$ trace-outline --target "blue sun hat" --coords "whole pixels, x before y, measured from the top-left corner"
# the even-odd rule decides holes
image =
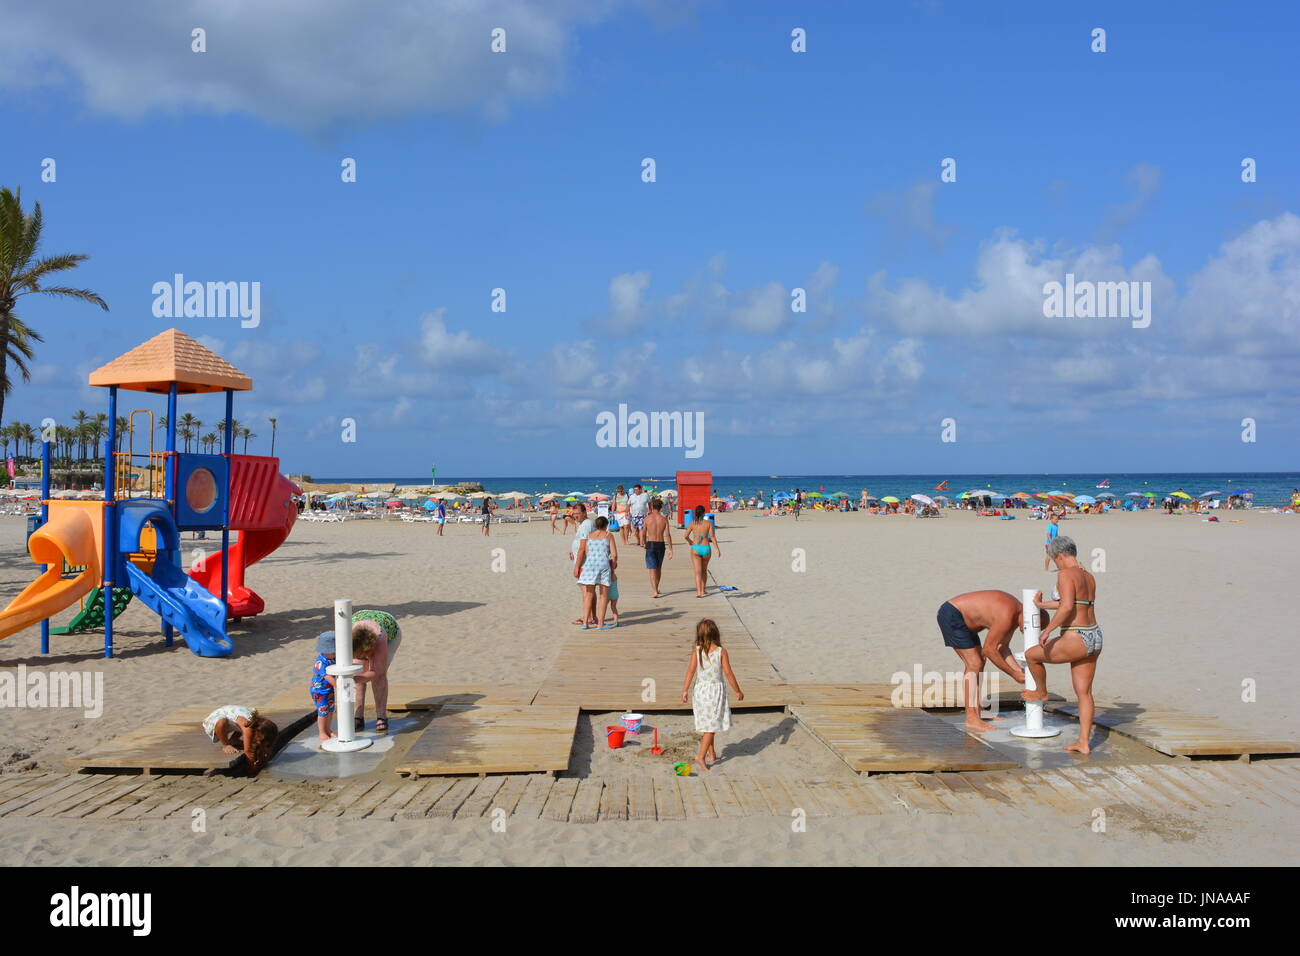
[[[333,631],[327,631],[320,634],[316,640],[316,650],[318,654],[334,655],[336,651],[335,635]]]

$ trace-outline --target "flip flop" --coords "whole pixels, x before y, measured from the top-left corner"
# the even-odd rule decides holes
[[[606,625],[601,625],[596,629],[602,630],[606,630],[615,628],[618,625],[614,624],[604,624]]]
[[[388,733],[388,718],[381,717],[376,719],[375,726],[375,731],[379,733]]]

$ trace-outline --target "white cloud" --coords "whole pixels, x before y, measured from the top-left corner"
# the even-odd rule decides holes
[[[953,296],[921,279],[904,279],[891,286],[885,272],[878,272],[868,280],[867,312],[892,324],[905,334],[978,337],[1006,333],[1018,333],[1049,337],[1113,335],[1132,329],[1128,320],[1118,319],[1081,320],[1044,317],[1044,284],[1064,281],[1066,274],[1074,274],[1077,281],[1152,281],[1153,329],[1168,318],[1177,295],[1155,256],[1148,256],[1128,268],[1121,260],[1122,251],[1119,246],[1089,247],[1072,254],[1046,255],[1044,242],[1019,240],[1011,231],[1003,231],[981,244],[975,266],[975,284]]]
[[[624,273],[616,276],[609,282],[609,299],[610,311],[606,324],[610,331],[621,333],[633,332],[643,326],[648,316],[644,300],[647,291],[650,285],[650,275],[646,270],[633,273]]]
[[[419,340],[420,353],[426,363],[433,368],[454,370],[465,372],[486,371],[500,364],[501,353],[490,343],[464,330],[454,332],[448,329],[445,319],[447,308],[442,307],[422,317]]]
[[[1160,189],[1163,177],[1161,168],[1150,163],[1141,162],[1125,175],[1126,183],[1132,188],[1134,196],[1126,202],[1111,206],[1100,229],[1100,235],[1106,239],[1113,237],[1115,233],[1135,220],[1148,206]]]
[[[273,3],[224,0],[171,0],[131,5],[88,0],[66,0],[60,3],[10,5],[0,37],[0,88],[71,86],[95,112],[121,117],[186,110],[249,114],[279,124],[308,129],[415,114],[467,110],[499,118],[514,102],[543,98],[564,86],[567,62],[576,49],[576,31],[628,5],[620,0],[420,0],[375,6],[350,0],[277,0]],[[506,29],[507,53],[490,52],[491,29]],[[206,29],[207,53],[191,52],[191,30]]]
[[[935,199],[941,186],[937,181],[927,180],[897,192],[882,192],[872,197],[867,204],[868,211],[883,217],[889,224],[892,240],[899,243],[918,236],[937,248],[944,246],[956,232],[955,226],[938,222],[935,215]]]

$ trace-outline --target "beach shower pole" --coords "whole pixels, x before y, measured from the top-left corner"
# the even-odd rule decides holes
[[[1037,690],[1037,686],[1026,662],[1026,654],[1029,648],[1037,644],[1040,636],[1039,611],[1034,602],[1036,589],[1022,589],[1022,626],[1023,644],[1022,651],[1014,656],[1025,671],[1025,690]],[[1061,734],[1060,728],[1044,725],[1044,701],[1024,701],[1025,723],[1011,728],[1010,733],[1018,737],[1033,738],[1046,738]]]
[[[335,601],[334,616],[336,653],[335,663],[327,668],[327,674],[336,677],[335,699],[338,730],[337,736],[321,743],[322,750],[335,753],[353,752],[372,746],[372,739],[355,739],[353,730],[355,697],[355,682],[352,678],[363,670],[362,665],[353,663],[352,624],[352,599],[340,599]]]

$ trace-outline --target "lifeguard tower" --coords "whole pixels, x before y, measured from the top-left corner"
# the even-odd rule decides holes
[[[159,615],[168,646],[178,629],[195,655],[220,658],[233,652],[225,621],[261,613],[265,602],[243,584],[245,568],[275,550],[287,537],[297,516],[292,497],[299,489],[279,473],[279,459],[233,454],[233,393],[252,389],[252,379],[183,332],[171,328],[91,373],[88,384],[108,388],[108,418],[103,501],[50,500],[49,443],[45,443],[40,524],[28,539],[29,553],[44,572],[0,613],[0,639],[40,621],[43,653],[49,652],[50,616],[82,599],[82,610],[62,632],[74,633],[102,625],[105,657],[113,656],[113,621],[133,596]],[[223,454],[178,453],[176,447],[179,396],[219,392],[226,396]],[[127,452],[115,452],[119,389],[167,395],[167,422],[165,450],[155,451],[153,412],[132,411]],[[220,559],[205,559],[187,574],[181,567],[180,531],[221,531]],[[148,416],[148,447],[136,449],[136,416]],[[230,531],[239,531],[238,543],[231,545]]]

